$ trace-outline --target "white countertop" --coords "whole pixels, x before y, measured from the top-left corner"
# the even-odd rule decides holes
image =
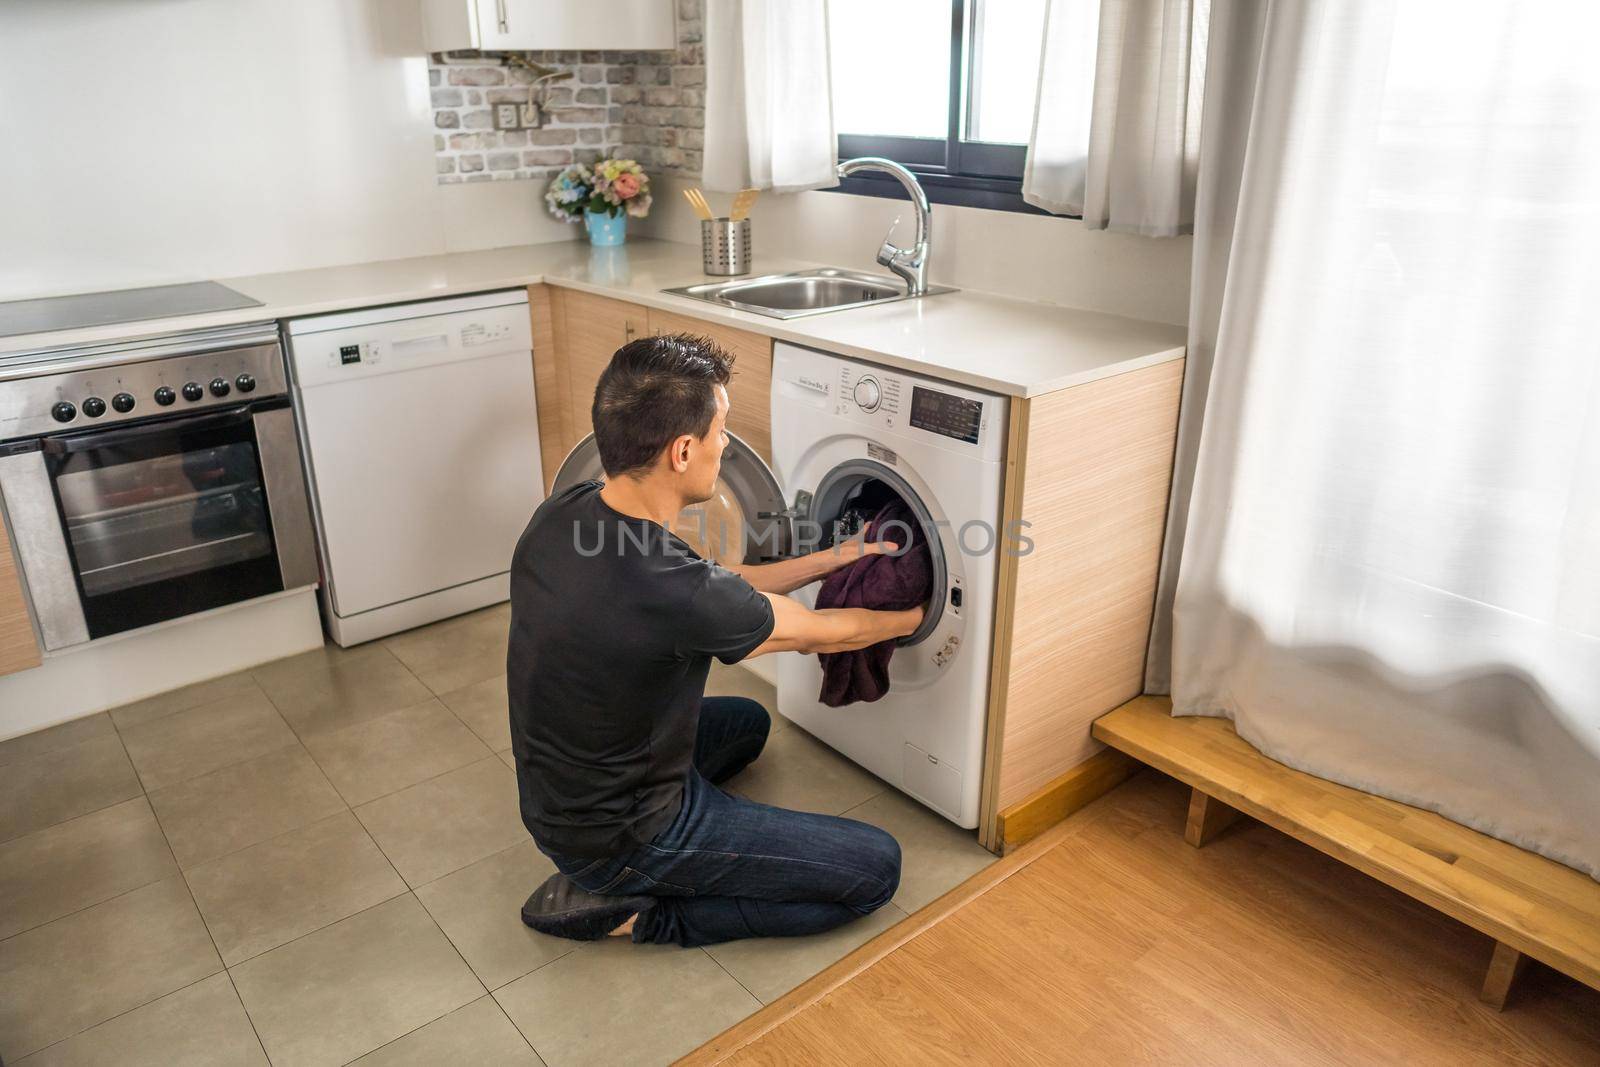
[[[148,321],[0,338],[0,354],[49,347],[90,344],[542,283],[582,290],[731,325],[780,339],[1009,395],[1034,396],[1182,357],[1186,331],[1181,327],[968,290],[802,318],[777,320],[659,291],[707,281],[697,246],[642,238],[616,248],[594,248],[579,240],[218,280],[265,306]],[[820,265],[763,256],[755,265],[761,275]]]

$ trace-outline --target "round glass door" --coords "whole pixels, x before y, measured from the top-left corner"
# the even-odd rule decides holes
[[[792,555],[792,532],[781,488],[767,463],[742,439],[729,431],[729,443],[722,456],[722,467],[711,499],[685,508],[669,528],[702,557],[722,564],[766,562]],[[553,480],[552,495],[585,481],[606,481],[592,432],[567,455]]]

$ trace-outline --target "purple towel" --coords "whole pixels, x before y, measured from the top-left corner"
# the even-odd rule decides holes
[[[875,542],[888,540],[902,546],[898,555],[870,555],[834,572],[825,580],[817,596],[817,608],[862,608],[903,611],[923,604],[930,598],[932,579],[931,559],[920,524],[905,503],[895,500],[881,507],[866,526],[865,539]],[[889,690],[888,666],[896,645],[892,639],[852,652],[819,654],[824,679],[819,698],[825,705],[836,707],[859,701],[877,701]],[[909,550],[905,543],[908,528],[911,536]]]

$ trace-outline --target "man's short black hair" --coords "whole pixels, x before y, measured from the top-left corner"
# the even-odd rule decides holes
[[[670,442],[685,434],[704,438],[716,414],[715,385],[727,385],[731,377],[733,357],[709,338],[681,334],[644,337],[631,342],[616,351],[596,387],[591,414],[600,459],[608,477],[647,471]]]

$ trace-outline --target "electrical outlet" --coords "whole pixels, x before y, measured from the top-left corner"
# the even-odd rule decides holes
[[[532,103],[520,105],[520,122],[523,127],[536,129],[542,127],[543,121],[543,114],[542,109],[538,104]]]
[[[524,124],[520,113],[526,105],[520,106],[514,103],[502,103],[494,106],[493,113],[494,127],[499,130],[513,130],[522,128]]]

